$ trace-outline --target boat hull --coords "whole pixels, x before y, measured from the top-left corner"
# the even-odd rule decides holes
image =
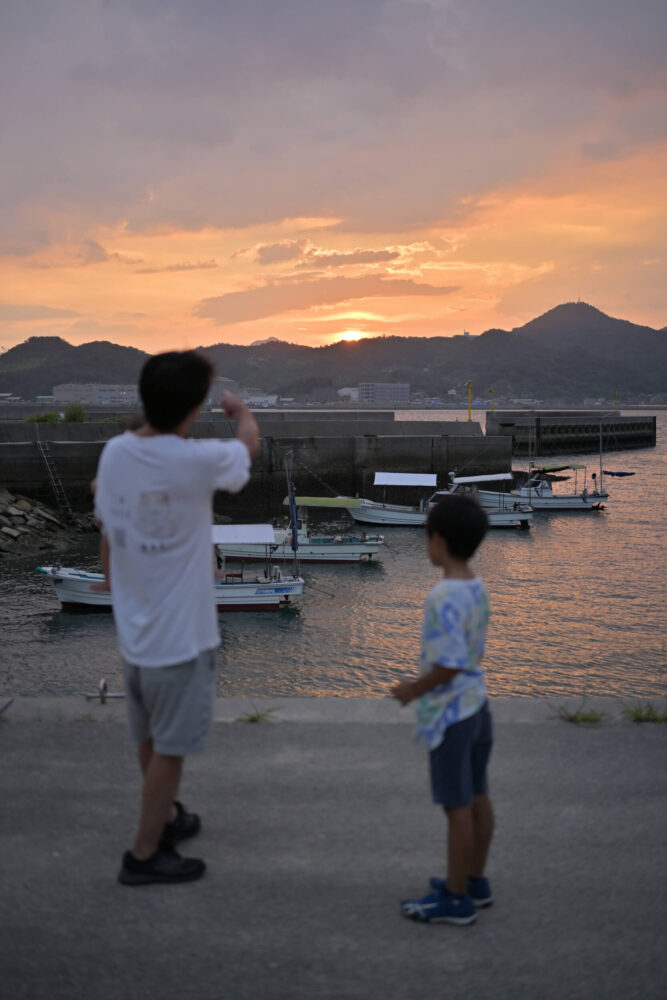
[[[522,501],[531,505],[535,510],[546,511],[592,511],[599,510],[601,506],[608,498],[608,494],[589,494],[585,497],[581,494],[554,494],[550,496],[541,496],[535,490],[513,491],[511,495]]]
[[[349,512],[354,519],[361,522],[387,525],[392,526],[425,526],[428,511],[421,511],[415,508],[375,504],[368,501],[362,501],[362,507],[349,508]],[[513,506],[507,510],[485,509],[490,528],[528,528],[532,519],[532,511],[514,510]]]
[[[424,526],[426,519],[427,511],[406,506],[381,504],[370,501],[362,500],[361,505],[357,507],[347,508],[349,513],[355,521],[362,523],[401,526]]]
[[[257,579],[253,581],[234,579],[216,582],[212,587],[214,599],[218,611],[243,611],[278,610],[291,602],[291,598],[302,595],[305,581],[300,577],[283,577],[279,579]],[[98,588],[105,582],[102,575],[69,569],[52,567],[39,567],[40,571],[48,577],[63,608],[69,610],[83,609],[110,610],[112,606],[112,593]]]
[[[367,540],[348,538],[343,536],[315,538],[311,537],[299,538],[297,554],[300,562],[325,563],[357,563],[370,560],[382,549],[384,542],[381,536],[374,540]],[[258,544],[217,545],[218,551],[229,561],[251,561],[262,562],[278,560],[289,561],[295,556],[291,546],[291,535],[280,540],[276,531],[277,543],[269,546]]]

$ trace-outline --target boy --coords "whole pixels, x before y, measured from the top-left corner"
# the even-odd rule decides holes
[[[422,642],[420,678],[398,683],[390,692],[403,706],[419,697],[417,737],[429,748],[433,802],[443,806],[448,822],[447,879],[431,878],[432,892],[419,899],[402,901],[402,914],[415,921],[466,924],[476,921],[476,909],[492,904],[491,890],[484,871],[493,830],[493,811],[487,792],[486,770],[492,744],[491,720],[480,663],[483,654],[488,616],[488,597],[483,581],[475,576],[468,563],[484,537],[489,523],[483,510],[471,496],[450,495],[430,510],[427,521],[427,551],[432,563],[442,568],[444,578],[427,596]]]
[[[211,506],[215,489],[237,492],[248,482],[250,462],[258,450],[258,428],[252,413],[239,398],[226,393],[221,403],[227,416],[238,421],[236,441],[190,440],[186,437],[208,393],[213,372],[212,364],[194,351],[165,353],[149,358],[141,373],[139,387],[146,423],[110,440],[102,451],[97,474],[95,506],[103,534],[102,563],[113,594],[113,609],[123,660],[130,735],[137,744],[143,782],[140,817],[133,846],[124,855],[118,879],[124,885],[188,881],[200,878],[206,869],[202,859],[180,857],[173,845],[200,832],[199,816],[187,812],[176,798],[185,754],[201,751],[211,721],[215,682],[215,651],[219,641],[211,567]]]

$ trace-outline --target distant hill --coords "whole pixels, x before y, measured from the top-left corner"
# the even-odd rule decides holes
[[[274,338],[248,346],[218,344],[203,349],[216,365],[219,374],[233,378],[241,384],[300,398],[333,396],[336,389],[363,381],[404,381],[431,396],[445,396],[450,388],[461,389],[471,379],[475,393],[485,395],[492,386],[497,396],[525,396],[576,402],[584,397],[632,396],[665,393],[667,384],[667,330],[657,330],[610,317],[586,303],[566,303],[511,331],[490,330],[477,337],[378,337],[314,348],[286,343]],[[54,385],[64,382],[135,383],[146,353],[105,342],[95,342],[76,347],[57,337],[33,337],[0,356],[0,392],[13,392],[27,399],[51,393]]]
[[[84,383],[125,384],[136,383],[142,366],[148,354],[134,348],[128,348],[105,341],[92,342],[76,347],[58,337],[32,337],[0,355],[0,392],[13,392],[28,400],[34,399],[37,395],[51,395],[54,385],[72,382]]]

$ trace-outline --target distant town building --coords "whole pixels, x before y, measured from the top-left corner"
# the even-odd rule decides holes
[[[4,393],[0,393],[0,403],[6,403],[19,402],[22,398],[10,392],[8,393],[2,392]]]
[[[410,401],[410,384],[404,383],[360,382],[358,385],[358,399],[360,403],[405,403]]]
[[[268,394],[261,389],[253,387],[248,387],[240,390],[241,397],[248,406],[260,408],[274,406],[278,403],[278,395]]]
[[[359,391],[358,387],[344,387],[336,391],[338,396],[338,397],[344,400],[359,402]]]
[[[75,403],[97,406],[110,406],[135,407],[139,405],[137,385],[128,385],[89,383],[65,383],[53,387],[53,402],[57,405],[65,405]]]

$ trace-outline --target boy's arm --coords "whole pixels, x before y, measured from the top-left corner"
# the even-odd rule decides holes
[[[416,698],[451,680],[460,670],[448,668],[436,665],[427,673],[411,681],[402,681],[390,689],[391,696],[397,699],[404,707]]]
[[[259,452],[259,428],[252,412],[240,398],[226,391],[223,395],[221,405],[227,417],[237,421],[237,438],[245,444],[252,460]]]

